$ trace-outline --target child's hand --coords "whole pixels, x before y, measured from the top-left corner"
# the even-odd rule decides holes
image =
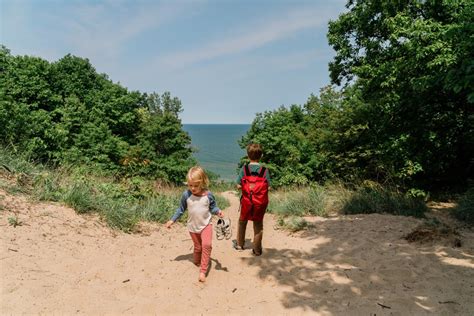
[[[218,217],[223,218],[224,217],[224,213],[225,212],[221,211],[217,214]]]
[[[169,220],[165,225],[165,227],[169,229],[171,227],[174,222],[171,220]]]

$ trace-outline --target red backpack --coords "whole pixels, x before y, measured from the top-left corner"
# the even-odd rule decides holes
[[[268,182],[265,176],[266,168],[262,166],[257,173],[251,173],[247,163],[244,167],[244,175],[241,181],[242,196],[240,206],[241,209],[240,220],[245,220],[262,221],[268,204]]]

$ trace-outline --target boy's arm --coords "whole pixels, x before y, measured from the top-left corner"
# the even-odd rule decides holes
[[[271,184],[271,179],[270,174],[268,168],[266,168],[265,176],[267,180],[269,188],[270,188]]]
[[[241,190],[241,181],[244,175],[244,173],[243,168],[245,167],[242,167],[239,172],[239,174],[236,180],[236,185],[237,189]]]

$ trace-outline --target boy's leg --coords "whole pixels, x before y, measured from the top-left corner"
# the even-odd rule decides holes
[[[246,220],[239,220],[238,226],[237,241],[237,246],[242,248],[242,249],[244,248],[245,240],[245,236],[247,224],[248,221]]]
[[[209,266],[210,259],[212,248],[212,224],[208,224],[201,232],[202,248],[201,268],[200,272],[206,274]]]
[[[196,266],[198,266],[201,264],[202,248],[202,243],[201,234],[197,233],[190,232],[190,233],[194,246],[193,261]]]
[[[256,255],[261,255],[262,253],[262,248],[263,228],[263,221],[253,221],[254,235],[253,246],[253,250]]]

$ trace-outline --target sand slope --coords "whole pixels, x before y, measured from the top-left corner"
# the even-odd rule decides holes
[[[457,249],[439,242],[422,245],[409,243],[402,238],[421,222],[417,219],[384,215],[344,216],[326,219],[314,218],[315,227],[305,232],[291,235],[287,232],[274,229],[275,221],[271,215],[266,215],[264,227],[264,255],[254,258],[249,250],[238,252],[232,249],[230,240],[213,241],[212,266],[205,285],[198,282],[198,268],[191,263],[192,242],[184,226],[176,224],[170,231],[158,224],[143,224],[143,233],[130,235],[108,229],[97,216],[79,216],[71,209],[58,204],[29,202],[24,197],[12,196],[0,190],[0,220],[1,314],[178,314],[257,314],[292,315],[305,314],[328,315],[474,315],[474,235],[472,231],[462,231],[463,246]],[[226,211],[236,228],[238,199],[229,191],[227,195],[232,204]],[[23,225],[15,227],[9,225],[8,218],[16,214]],[[250,225],[246,235],[254,234]]]

